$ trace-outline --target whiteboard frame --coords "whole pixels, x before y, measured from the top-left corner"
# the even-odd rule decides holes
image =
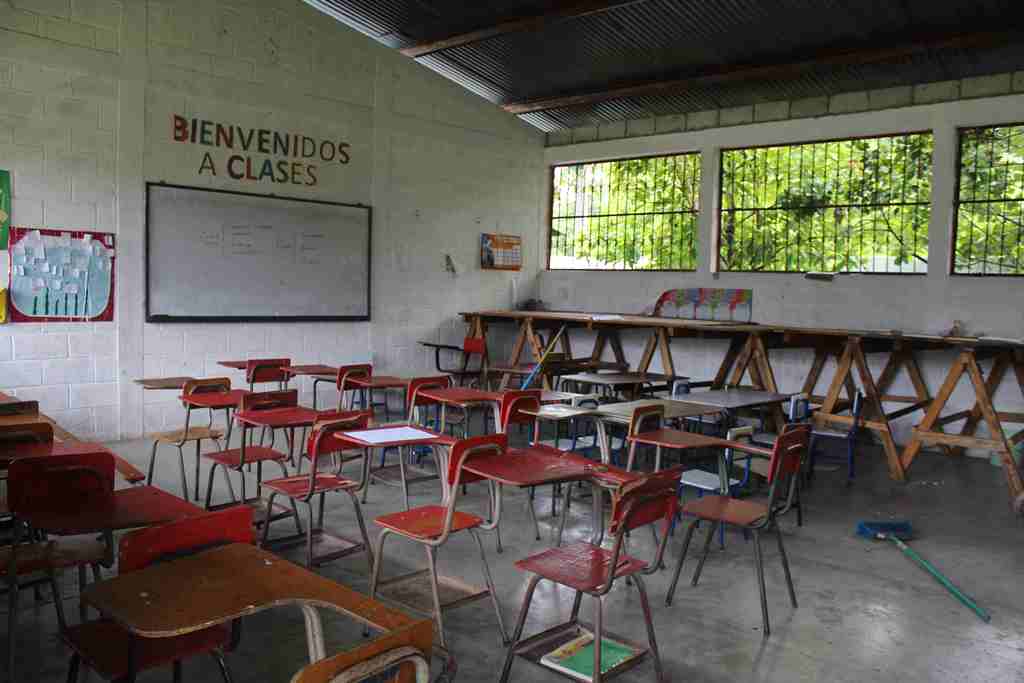
[[[145,288],[145,318],[147,323],[207,323],[282,322],[365,322],[371,320],[372,284],[372,237],[373,211],[370,205],[336,202],[273,194],[260,194],[214,188],[146,181],[145,260],[146,277]],[[187,316],[160,314],[153,313],[150,308],[150,276],[151,272],[150,253],[150,190],[157,187],[184,190],[192,190],[208,193],[238,195],[255,198],[272,199],[363,209],[366,213],[367,247],[366,260],[367,272],[366,295],[366,315],[311,316],[307,315],[257,316]]]

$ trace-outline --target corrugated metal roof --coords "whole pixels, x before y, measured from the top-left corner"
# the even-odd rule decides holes
[[[859,50],[906,45],[925,36],[984,31],[1007,31],[1019,24],[1019,0],[727,0],[711,1],[643,0],[572,18],[563,17],[540,26],[449,47],[418,58],[421,63],[496,104],[606,91],[623,84],[685,79],[717,69],[799,62],[827,50]],[[543,131],[621,120],[974,76],[1024,68],[1024,40],[998,47],[930,50],[871,64],[810,64],[779,77],[696,84],[681,89],[534,112],[520,117]],[[391,47],[403,48],[551,11],[553,3],[529,0],[470,3],[451,0],[305,0],[333,17]]]

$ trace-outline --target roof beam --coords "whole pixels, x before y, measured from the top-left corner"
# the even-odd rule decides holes
[[[507,34],[539,30],[547,25],[562,21],[575,19],[612,10],[618,8],[642,3],[649,0],[561,0],[551,3],[549,8],[538,14],[507,19],[492,26],[480,28],[476,30],[430,40],[399,50],[403,55],[413,58],[419,58],[437,52],[490,39]]]
[[[922,38],[893,46],[827,50],[803,59],[786,62],[763,64],[748,64],[704,67],[688,77],[676,79],[622,83],[606,90],[538,98],[502,104],[503,110],[515,114],[524,114],[576,106],[586,106],[617,99],[677,93],[693,88],[752,80],[763,80],[795,77],[808,70],[824,66],[855,66],[903,59],[929,51],[949,49],[978,49],[994,47],[1021,39],[1018,31],[963,33]]]

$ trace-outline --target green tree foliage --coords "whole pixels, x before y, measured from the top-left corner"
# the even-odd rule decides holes
[[[696,228],[700,179],[699,154],[678,155],[561,166],[554,168],[552,217],[551,268],[588,268],[642,270],[694,270],[696,263]]]
[[[719,257],[722,270],[781,272],[922,272],[926,271],[931,182],[932,135],[928,133],[723,151],[721,231]]]
[[[954,266],[954,272],[966,274],[1024,274],[1024,126],[1002,126],[962,130],[960,140],[960,172]]]

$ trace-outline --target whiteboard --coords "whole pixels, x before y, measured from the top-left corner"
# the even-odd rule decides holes
[[[148,322],[172,322],[370,320],[370,253],[372,216],[371,207],[152,183],[147,185],[147,267],[146,316]]]

